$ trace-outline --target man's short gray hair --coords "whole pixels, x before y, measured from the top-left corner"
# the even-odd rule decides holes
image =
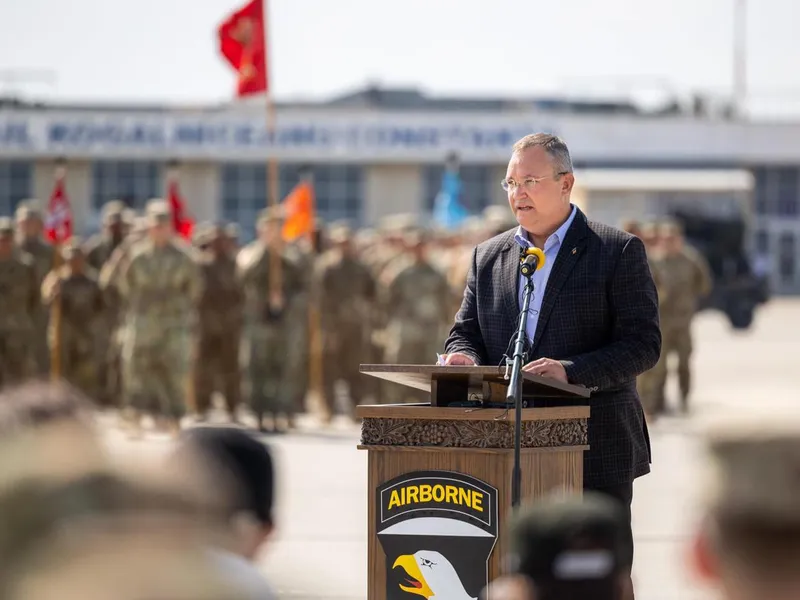
[[[527,135],[516,142],[512,148],[512,153],[517,153],[529,148],[536,147],[542,147],[550,157],[554,165],[556,173],[573,173],[573,167],[571,157],[566,143],[557,136],[546,133],[536,133]]]

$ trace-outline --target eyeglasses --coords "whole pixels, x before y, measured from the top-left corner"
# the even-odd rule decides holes
[[[506,191],[512,191],[519,187],[523,187],[526,191],[531,192],[536,186],[536,184],[543,180],[550,178],[556,179],[561,176],[570,173],[568,172],[560,172],[554,175],[535,178],[531,177],[524,180],[520,183],[515,182],[513,179],[503,179],[501,182],[501,187]]]

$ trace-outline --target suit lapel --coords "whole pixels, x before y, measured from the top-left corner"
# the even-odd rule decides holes
[[[546,284],[545,292],[539,314],[531,352],[535,351],[540,341],[561,289],[578,261],[584,248],[588,227],[585,215],[576,206],[576,214],[572,223],[568,230],[562,243]]]
[[[516,325],[515,320],[520,310],[518,295],[518,278],[519,256],[518,246],[513,243],[513,239],[508,241],[500,253],[500,260],[499,265],[501,286],[500,289],[504,298],[505,314],[509,316],[512,328]]]

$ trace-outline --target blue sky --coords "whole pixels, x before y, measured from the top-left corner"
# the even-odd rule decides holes
[[[670,90],[681,93],[699,89],[723,97],[732,90],[733,0],[553,0],[549,2],[528,0],[269,0],[273,91],[281,99],[323,98],[373,82],[395,86],[414,86],[436,95],[486,95],[613,94],[653,99]],[[231,0],[0,0],[0,93],[16,92],[41,99],[192,104],[230,99],[235,79],[217,55],[215,33],[219,21],[243,2]],[[794,31],[800,12],[797,0],[750,0],[748,11],[748,74],[752,112],[763,114],[792,111],[800,117],[800,38]],[[54,76],[50,82],[29,81],[13,82],[4,76],[9,70],[47,70]]]

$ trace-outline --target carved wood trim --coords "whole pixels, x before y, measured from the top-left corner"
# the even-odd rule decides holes
[[[364,418],[362,424],[361,444],[379,446],[432,446],[460,448],[514,448],[514,423],[509,421],[434,420],[397,418]],[[523,422],[521,446],[525,448],[536,448],[578,446],[588,445],[587,419],[562,419],[560,420],[543,420]]]

